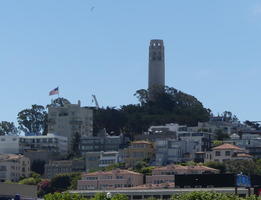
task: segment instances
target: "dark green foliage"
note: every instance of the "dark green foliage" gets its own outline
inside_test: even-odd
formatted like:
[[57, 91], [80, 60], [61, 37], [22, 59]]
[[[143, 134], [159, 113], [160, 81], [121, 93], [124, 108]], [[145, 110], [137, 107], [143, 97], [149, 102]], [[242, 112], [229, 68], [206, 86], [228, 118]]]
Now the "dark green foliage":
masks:
[[224, 163], [212, 161], [211, 161], [204, 163], [205, 166], [220, 170], [220, 173], [225, 173], [226, 171], [226, 167]]
[[94, 131], [96, 132], [102, 128], [106, 128], [108, 132], [113, 132], [118, 133], [123, 132], [128, 134], [132, 136], [136, 134], [139, 134], [146, 130], [152, 125], [159, 125], [174, 122], [181, 124], [193, 125], [197, 125], [198, 122], [208, 121], [210, 114], [210, 110], [203, 107], [202, 103], [198, 101], [195, 97], [184, 93], [173, 88], [166, 87], [165, 92], [156, 94], [154, 101], [150, 101], [148, 97], [148, 91], [143, 89], [136, 92], [135, 96], [139, 99], [140, 103], [135, 105], [133, 104], [121, 106], [120, 109], [112, 108], [107, 107], [106, 109], [102, 108], [94, 112]]
[[245, 200], [243, 199], [249, 200], [254, 198], [255, 200], [256, 198], [252, 196], [247, 198], [242, 198], [238, 196], [230, 194], [219, 193], [215, 192], [205, 192], [200, 191], [196, 192], [193, 192], [180, 194], [172, 196], [171, 200]]
[[60, 193], [48, 194], [44, 196], [44, 200], [87, 200], [87, 199], [83, 197], [78, 194], [71, 194], [67, 192], [65, 193]]
[[204, 163], [204, 165], [212, 168], [219, 169], [220, 171], [220, 173], [233, 173], [237, 174], [242, 172], [243, 174], [250, 175], [261, 175], [261, 161], [259, 160], [254, 161], [242, 160], [229, 160], [231, 161], [226, 161], [222, 163], [220, 162], [211, 161], [206, 163]]
[[111, 200], [129, 200], [129, 199], [126, 195], [122, 194], [116, 194], [112, 196]]
[[100, 131], [101, 129], [106, 128], [106, 130], [110, 133], [120, 133], [126, 122], [125, 114], [120, 110], [119, 109], [107, 107], [106, 109], [102, 108], [98, 109], [99, 110], [94, 110], [94, 133], [96, 133]]
[[75, 132], [72, 139], [72, 145], [71, 143], [72, 147], [72, 156], [75, 157], [79, 157], [80, 155], [80, 150], [79, 148], [81, 136], [78, 132]]
[[71, 104], [69, 100], [65, 98], [60, 97], [54, 100], [53, 101], [51, 105], [63, 107], [65, 104]]
[[215, 132], [215, 139], [221, 141], [225, 140], [230, 138], [228, 134], [229, 133], [224, 133], [222, 129], [217, 129]]
[[25, 133], [34, 133], [41, 134], [46, 130], [47, 120], [47, 113], [44, 107], [43, 106], [34, 104], [30, 109], [25, 109], [19, 112], [17, 118], [19, 126], [19, 129]]
[[17, 135], [19, 133], [17, 128], [15, 126], [13, 122], [2, 121], [1, 123], [0, 121], [0, 136], [3, 135]]
[[41, 175], [45, 174], [44, 173], [44, 169], [45, 161], [43, 160], [34, 160], [31, 165], [31, 171], [35, 172]]
[[78, 181], [81, 177], [81, 174], [79, 173], [64, 173], [66, 174], [61, 174], [57, 175], [51, 179], [50, 186], [51, 184], [51, 192], [62, 192], [71, 189], [76, 189], [77, 187], [77, 179]]
[[70, 187], [71, 183], [71, 178], [69, 174], [60, 174], [51, 179], [51, 187], [54, 192], [61, 192], [65, 191]]
[[254, 122], [247, 120], [244, 122], [244, 124], [253, 128], [256, 130], [261, 130], [261, 126], [259, 122]]
[[260, 161], [243, 160], [236, 160], [232, 161], [233, 160], [229, 161], [224, 162], [224, 163], [226, 167], [226, 171], [229, 173], [241, 173], [248, 175], [261, 175], [261, 166], [259, 162]]
[[42, 197], [47, 194], [52, 192], [51, 181], [47, 179], [43, 180], [42, 180], [38, 183], [37, 187], [38, 191], [38, 196], [41, 197]]

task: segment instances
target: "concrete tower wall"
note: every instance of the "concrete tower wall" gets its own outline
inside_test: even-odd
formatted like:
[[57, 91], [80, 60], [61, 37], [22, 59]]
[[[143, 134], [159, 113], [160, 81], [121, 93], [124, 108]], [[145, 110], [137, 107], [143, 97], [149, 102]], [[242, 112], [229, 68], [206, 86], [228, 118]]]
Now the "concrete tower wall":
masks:
[[156, 88], [160, 88], [165, 86], [165, 66], [164, 47], [163, 40], [152, 40], [150, 41], [149, 52], [149, 73], [148, 88], [151, 89]]

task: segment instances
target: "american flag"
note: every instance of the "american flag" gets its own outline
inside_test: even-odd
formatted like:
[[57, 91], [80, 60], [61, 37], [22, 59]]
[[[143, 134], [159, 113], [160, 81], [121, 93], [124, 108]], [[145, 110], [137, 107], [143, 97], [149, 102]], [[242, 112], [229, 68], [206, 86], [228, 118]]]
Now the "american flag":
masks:
[[59, 94], [59, 88], [58, 87], [54, 89], [49, 92], [49, 96]]

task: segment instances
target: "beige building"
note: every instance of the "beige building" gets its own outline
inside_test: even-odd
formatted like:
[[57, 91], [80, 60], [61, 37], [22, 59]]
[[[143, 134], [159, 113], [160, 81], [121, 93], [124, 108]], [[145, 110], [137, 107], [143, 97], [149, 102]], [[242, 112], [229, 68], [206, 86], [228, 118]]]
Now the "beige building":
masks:
[[9, 181], [17, 181], [22, 177], [28, 177], [30, 174], [30, 159], [22, 155], [10, 154], [1, 154], [0, 157], [0, 182]]
[[84, 174], [82, 175], [82, 179], [78, 181], [78, 190], [101, 190], [110, 189], [121, 188], [138, 186], [143, 184], [143, 175], [132, 171], [116, 169], [117, 170], [107, 171], [106, 172], [102, 171]]
[[133, 141], [129, 147], [123, 150], [123, 162], [125, 163], [126, 167], [133, 167], [140, 161], [146, 160], [144, 159], [150, 160], [154, 159], [155, 154], [154, 153], [154, 147], [152, 143], [147, 141]]
[[222, 162], [230, 160], [251, 160], [252, 158], [252, 156], [248, 154], [247, 150], [241, 148], [237, 146], [230, 144], [222, 144], [222, 145], [212, 148], [212, 151], [206, 153], [205, 160], [205, 162], [210, 161], [215, 161]]
[[146, 183], [149, 184], [153, 184], [170, 183], [174, 183], [175, 181], [175, 175], [178, 174], [196, 174], [215, 173], [219, 173], [219, 170], [200, 165], [192, 166], [171, 165], [170, 165], [162, 167], [156, 167], [156, 168], [152, 170], [152, 175], [150, 176], [146, 176]]
[[92, 136], [93, 132], [93, 110], [87, 107], [81, 107], [80, 101], [79, 100], [78, 104], [65, 104], [62, 106], [50, 105], [48, 108], [48, 131], [49, 133], [53, 133], [57, 135], [68, 137], [68, 141], [70, 146], [73, 136], [77, 133], [78, 133], [82, 136]]

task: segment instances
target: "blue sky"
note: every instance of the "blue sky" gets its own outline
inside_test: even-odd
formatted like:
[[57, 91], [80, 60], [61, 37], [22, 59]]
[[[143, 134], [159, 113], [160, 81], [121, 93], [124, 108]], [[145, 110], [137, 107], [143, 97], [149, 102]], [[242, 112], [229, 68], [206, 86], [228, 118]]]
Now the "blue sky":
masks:
[[0, 87], [1, 91], [0, 106], [0, 121], [16, 121], [17, 112], [34, 104], [46, 105], [50, 102], [49, 91], [59, 85], [61, 95], [74, 103], [80, 98], [83, 105], [91, 105], [91, 95], [95, 93], [101, 106], [117, 106], [138, 102], [133, 95], [137, 89], [147, 88], [148, 52], [149, 39], [163, 39], [165, 44], [166, 66], [166, 85], [171, 86], [197, 97], [206, 107], [212, 109], [215, 114], [228, 110], [237, 115], [240, 120], [261, 120], [260, 113], [260, 104], [261, 94], [259, 90], [261, 82], [260, 78], [261, 70], [261, 1], [253, 0], [249, 1], [243, 0], [165, 0], [161, 1], [157, 0], [50, 0], [38, 1], [32, 0], [9, 0], [0, 2]]

